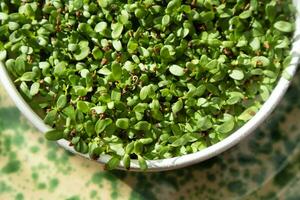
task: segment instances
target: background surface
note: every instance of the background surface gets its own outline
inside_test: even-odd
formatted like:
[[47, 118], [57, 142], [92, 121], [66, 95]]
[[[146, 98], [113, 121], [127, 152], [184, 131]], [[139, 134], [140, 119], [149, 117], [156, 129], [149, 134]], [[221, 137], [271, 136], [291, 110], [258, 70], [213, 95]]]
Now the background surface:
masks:
[[151, 200], [158, 199], [223, 199], [284, 199], [293, 200], [300, 199], [300, 144], [300, 73], [298, 73], [291, 87], [280, 105], [269, 119], [252, 135], [235, 147], [219, 156], [205, 162], [179, 170], [159, 173], [138, 173], [119, 171], [104, 171], [102, 166], [96, 163], [68, 153], [54, 143], [46, 141], [43, 137], [20, 113], [0, 85], [0, 199], [7, 200], [14, 199], [18, 200], [59, 199], [74, 200], [97, 199], [147, 199]]

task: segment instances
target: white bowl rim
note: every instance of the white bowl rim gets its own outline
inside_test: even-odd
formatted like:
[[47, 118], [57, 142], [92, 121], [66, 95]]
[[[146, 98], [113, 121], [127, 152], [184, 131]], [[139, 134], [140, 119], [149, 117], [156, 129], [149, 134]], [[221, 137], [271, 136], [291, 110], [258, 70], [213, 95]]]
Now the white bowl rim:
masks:
[[[147, 160], [148, 167], [148, 171], [163, 171], [176, 169], [191, 165], [208, 159], [220, 154], [221, 153], [237, 144], [243, 139], [249, 135], [271, 114], [286, 92], [291, 82], [291, 80], [281, 77], [278, 82], [267, 101], [265, 101], [259, 110], [250, 120], [237, 130], [221, 141], [198, 152], [176, 157], [157, 160]], [[0, 81], [12, 100], [23, 114], [37, 129], [43, 133], [44, 133], [52, 129], [45, 124], [41, 118], [37, 115], [21, 96], [10, 77], [3, 63], [0, 61]], [[294, 41], [291, 52], [292, 58], [291, 64], [286, 69], [287, 73], [292, 77], [295, 75], [300, 58], [300, 17], [297, 13], [296, 20], [296, 30], [294, 34]], [[83, 154], [76, 152], [74, 148], [68, 144], [71, 143], [64, 139], [62, 139], [56, 142], [65, 149], [75, 154], [78, 154], [86, 158], [90, 159], [88, 154]], [[139, 165], [137, 160], [132, 160], [130, 171], [140, 171]], [[97, 162], [104, 164], [108, 162], [111, 156], [105, 155], [101, 155]], [[299, 14], [300, 12], [300, 1], [292, 0]], [[121, 162], [118, 168], [123, 170], [125, 169], [122, 162]]]

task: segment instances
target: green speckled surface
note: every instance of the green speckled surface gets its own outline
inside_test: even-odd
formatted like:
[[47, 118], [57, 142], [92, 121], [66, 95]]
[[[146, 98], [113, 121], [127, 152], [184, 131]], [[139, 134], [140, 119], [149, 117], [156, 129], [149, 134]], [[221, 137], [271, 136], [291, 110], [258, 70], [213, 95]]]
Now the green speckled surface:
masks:
[[54, 143], [46, 141], [42, 136], [20, 113], [8, 97], [2, 87], [0, 87], [0, 200], [7, 200], [14, 199], [18, 200], [27, 199], [31, 200], [48, 199], [84, 200], [89, 199], [151, 199], [240, 199], [285, 199], [292, 200], [300, 199], [300, 150], [299, 146], [300, 136], [300, 73], [298, 73], [289, 91], [280, 105], [269, 119], [252, 135], [230, 150], [208, 161], [183, 169], [174, 171], [157, 173], [138, 173], [119, 171], [105, 172], [102, 166], [96, 163], [68, 153]]

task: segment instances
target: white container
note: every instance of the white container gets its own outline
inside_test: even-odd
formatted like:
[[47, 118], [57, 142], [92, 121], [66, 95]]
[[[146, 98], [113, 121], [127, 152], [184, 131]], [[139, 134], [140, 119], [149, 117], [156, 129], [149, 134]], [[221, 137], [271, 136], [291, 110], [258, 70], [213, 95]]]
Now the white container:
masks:
[[[251, 133], [269, 116], [285, 94], [291, 82], [285, 78], [281, 78], [278, 82], [271, 95], [254, 117], [244, 125], [225, 139], [207, 148], [195, 153], [172, 158], [157, 160], [147, 160], [148, 167], [148, 171], [160, 171], [176, 169], [195, 164], [213, 157], [221, 153], [235, 145]], [[0, 80], [9, 95], [19, 109], [34, 126], [43, 133], [44, 133], [51, 129], [43, 121], [30, 107], [24, 100], [17, 90], [9, 76], [3, 64], [0, 61]], [[287, 68], [287, 72], [292, 76], [294, 76], [299, 62], [300, 56], [300, 4], [300, 0], [293, 0], [294, 4], [298, 11], [296, 19], [296, 30], [294, 36], [295, 40], [291, 51], [292, 59], [290, 66]], [[73, 147], [69, 146], [69, 141], [62, 139], [57, 142], [58, 144], [69, 151], [87, 158], [90, 156], [76, 152]], [[130, 170], [135, 171], [140, 171], [137, 160], [132, 160]], [[96, 161], [103, 164], [107, 163], [110, 158], [108, 155], [100, 156], [100, 158]], [[118, 169], [125, 169], [121, 163]]]

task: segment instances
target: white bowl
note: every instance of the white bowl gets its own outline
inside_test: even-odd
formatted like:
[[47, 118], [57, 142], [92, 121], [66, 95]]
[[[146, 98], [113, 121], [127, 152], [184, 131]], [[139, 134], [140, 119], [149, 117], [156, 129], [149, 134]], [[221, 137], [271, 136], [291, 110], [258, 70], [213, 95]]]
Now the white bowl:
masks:
[[[148, 171], [162, 171], [180, 168], [194, 164], [211, 158], [221, 153], [235, 145], [251, 133], [269, 116], [285, 94], [289, 86], [291, 81], [281, 77], [271, 95], [267, 101], [262, 106], [255, 116], [239, 129], [223, 140], [198, 152], [178, 157], [158, 160], [147, 160], [148, 167]], [[11, 98], [19, 109], [31, 123], [43, 133], [44, 133], [51, 129], [43, 121], [31, 108], [25, 101], [19, 93], [4, 66], [0, 61], [0, 79], [4, 87]], [[299, 62], [300, 56], [300, 1], [296, 0], [293, 0], [294, 4], [298, 11], [296, 19], [296, 30], [294, 36], [295, 40], [291, 51], [292, 59], [290, 66], [287, 69], [287, 73], [294, 77]], [[75, 154], [78, 154], [84, 157], [89, 158], [88, 154], [83, 154], [76, 152], [72, 146], [69, 146], [69, 141], [62, 139], [57, 142], [58, 144], [67, 150]], [[140, 169], [137, 160], [132, 160], [130, 170], [135, 171], [140, 171]], [[108, 155], [103, 155], [96, 161], [103, 164], [107, 163], [110, 158]], [[122, 162], [119, 167], [119, 169], [124, 169]]]

